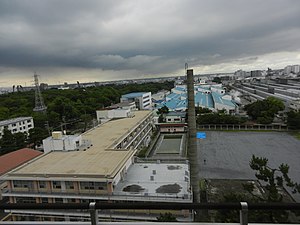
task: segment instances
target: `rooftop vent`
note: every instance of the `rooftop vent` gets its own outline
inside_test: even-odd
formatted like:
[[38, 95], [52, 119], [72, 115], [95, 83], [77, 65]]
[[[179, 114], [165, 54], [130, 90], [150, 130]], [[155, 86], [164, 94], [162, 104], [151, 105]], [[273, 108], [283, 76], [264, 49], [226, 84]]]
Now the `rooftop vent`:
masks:
[[52, 132], [52, 138], [54, 139], [58, 139], [56, 140], [62, 139], [63, 134], [62, 133], [61, 131], [56, 131]]

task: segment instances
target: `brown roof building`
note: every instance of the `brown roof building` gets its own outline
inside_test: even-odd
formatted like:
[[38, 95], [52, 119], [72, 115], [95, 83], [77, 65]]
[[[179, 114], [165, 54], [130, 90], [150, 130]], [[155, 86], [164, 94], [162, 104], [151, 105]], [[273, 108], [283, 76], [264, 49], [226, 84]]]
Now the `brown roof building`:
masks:
[[0, 176], [13, 169], [34, 158], [44, 153], [32, 149], [26, 148], [24, 148], [1, 156], [0, 157]]

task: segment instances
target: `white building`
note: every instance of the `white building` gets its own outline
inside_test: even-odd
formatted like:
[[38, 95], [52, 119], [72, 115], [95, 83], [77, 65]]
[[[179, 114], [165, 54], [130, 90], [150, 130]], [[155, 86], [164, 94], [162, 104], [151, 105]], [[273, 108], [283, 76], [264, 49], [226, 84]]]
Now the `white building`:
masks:
[[116, 118], [126, 118], [133, 117], [134, 115], [134, 111], [138, 110], [137, 109], [135, 103], [136, 102], [122, 102], [117, 104], [109, 106], [102, 110], [97, 110], [96, 113], [97, 121], [100, 122], [101, 122]]
[[[55, 131], [57, 132], [52, 132], [52, 136], [49, 137], [43, 140], [43, 142], [44, 152], [47, 153], [53, 151], [73, 151], [83, 149], [83, 144], [86, 142], [83, 142], [82, 137], [81, 135], [62, 135], [64, 134], [60, 131]], [[89, 146], [87, 145], [86, 147], [88, 148]]]
[[133, 116], [133, 112], [129, 109], [114, 109], [110, 110], [97, 110], [96, 113], [97, 117], [97, 121], [99, 122], [103, 120], [111, 119], [116, 118], [126, 118], [131, 117]]
[[186, 112], [168, 112], [170, 113], [166, 114], [166, 122], [169, 123], [185, 123], [186, 116]]
[[293, 65], [292, 67], [292, 71], [295, 73], [299, 73], [300, 71], [300, 65]]
[[30, 129], [34, 128], [33, 118], [31, 117], [19, 117], [17, 118], [16, 118], [8, 120], [0, 121], [0, 138], [2, 138], [3, 132], [5, 128], [6, 128], [12, 132], [13, 134], [15, 133], [22, 132], [26, 132], [28, 133]]
[[120, 101], [121, 102], [135, 102], [136, 106], [139, 110], [147, 110], [152, 108], [152, 103], [151, 92], [135, 92], [127, 94], [121, 96]]
[[289, 65], [285, 67], [284, 70], [285, 74], [287, 74], [287, 75], [291, 73], [291, 72], [295, 73], [299, 73], [300, 71], [300, 65]]

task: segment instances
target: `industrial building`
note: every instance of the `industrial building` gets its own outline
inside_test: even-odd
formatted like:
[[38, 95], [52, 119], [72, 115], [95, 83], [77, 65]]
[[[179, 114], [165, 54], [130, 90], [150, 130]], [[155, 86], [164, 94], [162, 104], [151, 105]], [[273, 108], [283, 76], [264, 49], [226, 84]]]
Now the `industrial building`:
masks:
[[[175, 177], [173, 169], [167, 169], [171, 166], [183, 170], [183, 174], [189, 175], [188, 164], [184, 163], [178, 167], [178, 164], [161, 164], [161, 168], [164, 172], [157, 170], [156, 173], [148, 176], [147, 173], [153, 173], [152, 169], [146, 173], [146, 168], [152, 168], [151, 165], [143, 165], [145, 172], [140, 178], [131, 175], [129, 171], [137, 171], [133, 168], [140, 168], [139, 164], [134, 162], [134, 156], [137, 151], [145, 146], [149, 145], [153, 127], [153, 115], [151, 111], [143, 110], [145, 111], [135, 111], [133, 117], [114, 120], [104, 123], [82, 134], [82, 137], [67, 137], [61, 133], [55, 132], [52, 136], [43, 141], [47, 149], [43, 155], [17, 168], [6, 174], [3, 178], [8, 184], [7, 190], [2, 195], [8, 197], [11, 203], [20, 203], [24, 202], [39, 203], [56, 203], [102, 201], [151, 201], [178, 201], [191, 202], [192, 197], [189, 191], [189, 179], [184, 178], [184, 176], [177, 178], [182, 180], [180, 186], [179, 191], [175, 193], [168, 193], [168, 189], [163, 192], [156, 191], [162, 186], [167, 185], [173, 182], [172, 177]], [[31, 215], [37, 216], [41, 219], [43, 212], [37, 211], [30, 212], [26, 211], [12, 211], [13, 215], [15, 213], [26, 216]], [[131, 189], [129, 183], [132, 185], [138, 184], [142, 187], [142, 191], [135, 191]], [[73, 216], [78, 215], [78, 213], [71, 213], [67, 216]], [[46, 214], [55, 215], [55, 212], [48, 212]], [[167, 176], [163, 180], [162, 175]], [[18, 216], [13, 219], [20, 219]], [[138, 180], [133, 181], [133, 177]]]
[[[215, 112], [219, 110], [226, 110], [227, 113], [234, 114], [237, 110], [237, 105], [234, 101], [230, 95], [226, 94], [225, 90], [220, 83], [216, 85], [194, 85], [195, 101], [195, 106], [198, 107], [207, 108]], [[187, 107], [187, 90], [186, 85], [178, 85], [172, 89], [170, 94], [165, 97], [165, 101], [161, 102], [162, 103], [156, 105], [156, 108], [160, 108], [164, 106], [168, 107], [170, 111], [186, 111]]]
[[30, 129], [34, 128], [33, 118], [31, 117], [20, 117], [12, 119], [1, 121], [0, 122], [0, 137], [1, 139], [4, 131], [4, 129], [7, 129], [11, 131], [11, 133], [26, 132], [28, 133]]

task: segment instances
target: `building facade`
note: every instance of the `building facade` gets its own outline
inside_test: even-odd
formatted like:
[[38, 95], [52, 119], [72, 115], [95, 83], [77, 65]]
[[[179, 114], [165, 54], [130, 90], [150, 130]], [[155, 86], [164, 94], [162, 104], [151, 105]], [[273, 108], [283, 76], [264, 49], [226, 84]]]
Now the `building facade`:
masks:
[[139, 110], [147, 110], [152, 109], [152, 101], [151, 92], [136, 92], [127, 94], [121, 96], [120, 100], [121, 104], [123, 102], [135, 102], [136, 106]]
[[32, 117], [20, 117], [12, 119], [1, 121], [0, 122], [0, 137], [1, 139], [5, 128], [11, 131], [11, 133], [26, 132], [28, 133], [30, 129], [34, 128], [34, 124], [33, 119]]
[[[101, 201], [114, 200], [125, 200], [124, 196], [118, 196], [115, 192], [116, 187], [125, 177], [129, 168], [134, 162], [134, 155], [140, 149], [149, 144], [152, 133], [153, 125], [153, 116], [151, 111], [136, 111], [134, 117], [115, 120], [110, 121], [99, 126], [82, 134], [82, 140], [88, 140], [90, 144], [87, 148], [77, 148], [60, 150], [61, 145], [51, 145], [52, 136], [49, 140], [49, 148], [44, 155], [7, 173], [3, 178], [7, 183], [7, 189], [2, 195], [8, 197], [11, 203], [57, 203]], [[15, 211], [20, 215], [40, 215], [42, 212], [34, 211], [30, 212], [26, 211]], [[61, 141], [63, 137], [54, 137], [54, 139]], [[140, 202], [145, 200], [139, 196]]]

